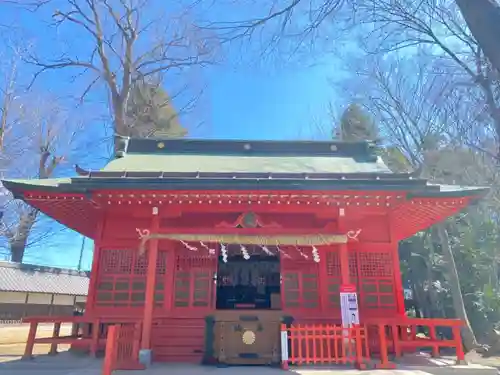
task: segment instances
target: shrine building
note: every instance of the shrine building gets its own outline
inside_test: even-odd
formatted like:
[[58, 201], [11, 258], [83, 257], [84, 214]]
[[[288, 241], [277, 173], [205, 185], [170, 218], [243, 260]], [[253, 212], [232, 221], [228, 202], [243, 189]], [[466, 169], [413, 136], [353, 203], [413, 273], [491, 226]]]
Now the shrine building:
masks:
[[[34, 180], [10, 180], [2, 182], [15, 196], [66, 226], [94, 240], [94, 255], [86, 307], [82, 320], [109, 323], [131, 321], [138, 322], [134, 343], [146, 361], [169, 362], [255, 364], [278, 363], [284, 359], [283, 325], [323, 325], [344, 327], [382, 322], [397, 322], [406, 317], [398, 250], [399, 242], [455, 214], [484, 195], [487, 189], [437, 185], [407, 173], [392, 173], [377, 154], [375, 146], [369, 142], [258, 141], [118, 138], [116, 157], [101, 170], [91, 171], [76, 166], [77, 177]], [[105, 331], [92, 332], [94, 351], [104, 347]], [[378, 341], [368, 337], [367, 350], [376, 351]], [[35, 331], [28, 342], [27, 354], [36, 342]], [[341, 291], [350, 298], [341, 302]]]

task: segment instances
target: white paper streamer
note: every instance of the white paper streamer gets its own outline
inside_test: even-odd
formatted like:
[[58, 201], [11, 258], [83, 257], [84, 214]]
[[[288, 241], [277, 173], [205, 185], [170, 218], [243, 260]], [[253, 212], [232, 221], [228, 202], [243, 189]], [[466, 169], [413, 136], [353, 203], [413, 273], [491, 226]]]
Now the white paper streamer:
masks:
[[221, 248], [222, 261], [225, 263], [227, 263], [227, 257], [228, 259], [227, 250], [226, 246], [222, 243], [220, 244]]
[[241, 245], [240, 246], [242, 255], [245, 260], [249, 260], [250, 259], [250, 255], [249, 255], [248, 251], [245, 246]]
[[312, 248], [312, 253], [314, 262], [318, 263], [320, 262], [320, 258], [318, 250], [314, 245]]

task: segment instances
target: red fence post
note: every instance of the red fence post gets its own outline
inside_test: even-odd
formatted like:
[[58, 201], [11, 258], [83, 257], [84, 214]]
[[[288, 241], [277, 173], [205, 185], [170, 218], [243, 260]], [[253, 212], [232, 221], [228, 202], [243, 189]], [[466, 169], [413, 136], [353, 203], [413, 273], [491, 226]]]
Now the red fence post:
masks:
[[393, 363], [389, 362], [388, 355], [387, 341], [385, 329], [385, 325], [383, 324], [378, 324], [379, 341], [380, 347], [380, 360], [381, 358], [380, 364], [376, 364], [376, 368], [381, 369], [394, 369], [395, 365]]
[[38, 322], [37, 321], [33, 321], [31, 322], [30, 323], [30, 328], [28, 336], [24, 354], [22, 358], [23, 359], [31, 359], [36, 336], [36, 334], [38, 326]]
[[[61, 324], [61, 322], [56, 322], [55, 324], [54, 322], [53, 335], [52, 337], [57, 340], [58, 337], [59, 339]], [[51, 344], [49, 355], [56, 355], [57, 353], [57, 349], [58, 345], [57, 341], [56, 341]]]
[[100, 323], [101, 322], [97, 319], [92, 322], [91, 340], [90, 349], [90, 354], [92, 357], [96, 357], [98, 349], [99, 339]]
[[114, 369], [117, 344], [117, 341], [119, 333], [119, 325], [113, 325], [108, 327], [107, 339], [106, 342], [105, 355], [102, 375], [111, 375]]
[[456, 348], [457, 362], [458, 365], [465, 365], [467, 364], [465, 360], [465, 354], [463, 349], [463, 345], [461, 335], [460, 327], [453, 327], [452, 332], [453, 330], [453, 337], [456, 344]]
[[[437, 341], [436, 330], [436, 326], [435, 326], [431, 323], [430, 322], [428, 327], [429, 329], [429, 335], [430, 339], [432, 342], [436, 342]], [[435, 358], [439, 357], [439, 348], [437, 345], [433, 344], [432, 347], [432, 357]]]
[[356, 326], [355, 329], [356, 352], [356, 361], [355, 365], [357, 369], [362, 370], [366, 369], [367, 367], [363, 360], [363, 344], [362, 340], [363, 340], [361, 333], [361, 326]]
[[407, 330], [407, 327], [401, 327], [397, 325], [392, 325], [391, 329], [392, 333], [393, 341], [395, 356], [397, 358], [401, 357], [402, 354], [400, 342], [400, 330]]

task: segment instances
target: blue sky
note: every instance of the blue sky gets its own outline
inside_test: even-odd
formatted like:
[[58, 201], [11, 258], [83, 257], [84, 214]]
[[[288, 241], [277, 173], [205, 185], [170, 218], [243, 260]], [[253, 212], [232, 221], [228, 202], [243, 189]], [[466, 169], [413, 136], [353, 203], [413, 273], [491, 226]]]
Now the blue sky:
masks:
[[[320, 60], [316, 59], [313, 63], [296, 61], [292, 64], [280, 63], [274, 60], [265, 61], [250, 52], [242, 59], [240, 55], [241, 48], [236, 52], [226, 47], [224, 63], [209, 67], [202, 71], [205, 86], [202, 113], [196, 116], [205, 124], [192, 132], [190, 136], [229, 139], [315, 139], [327, 137], [329, 132], [328, 102], [331, 102], [338, 106], [342, 106], [342, 100], [332, 83], [332, 79], [338, 78], [340, 73], [340, 62], [334, 55], [324, 56]], [[64, 267], [77, 267], [82, 240], [80, 235], [68, 231], [64, 231], [50, 239], [28, 249], [25, 261]], [[14, 19], [30, 31], [38, 49], [43, 48], [45, 53], [50, 53], [54, 45], [49, 36], [42, 36], [47, 27], [37, 15], [1, 12], [0, 20], [5, 17]], [[76, 84], [68, 82], [68, 77], [58, 71], [57, 75], [49, 75], [43, 78], [42, 87], [59, 93]], [[106, 147], [98, 146], [92, 157], [75, 158], [78, 163], [85, 167], [100, 168], [105, 163]], [[103, 137], [103, 122], [94, 120], [89, 122], [86, 134], [88, 145]], [[88, 269], [91, 263], [92, 251], [92, 241], [87, 240], [83, 256], [83, 268]], [[65, 168], [60, 174], [72, 176], [71, 168]], [[94, 93], [93, 100], [103, 93]]]

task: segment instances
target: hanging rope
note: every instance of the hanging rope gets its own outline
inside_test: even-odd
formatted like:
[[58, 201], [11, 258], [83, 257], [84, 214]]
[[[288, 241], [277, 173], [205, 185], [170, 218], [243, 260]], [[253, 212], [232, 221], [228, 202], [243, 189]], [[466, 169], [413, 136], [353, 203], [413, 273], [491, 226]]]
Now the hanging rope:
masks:
[[200, 241], [200, 246], [206, 249], [210, 255], [214, 255], [216, 254], [216, 250], [211, 248], [207, 245], [204, 242]]
[[274, 256], [275, 254], [269, 250], [267, 246], [263, 245], [265, 246], [261, 246], [261, 247], [265, 254], [270, 256]]
[[185, 247], [186, 248], [191, 251], [198, 251], [198, 248], [194, 246], [188, 244], [187, 242], [180, 240], [180, 241]]

